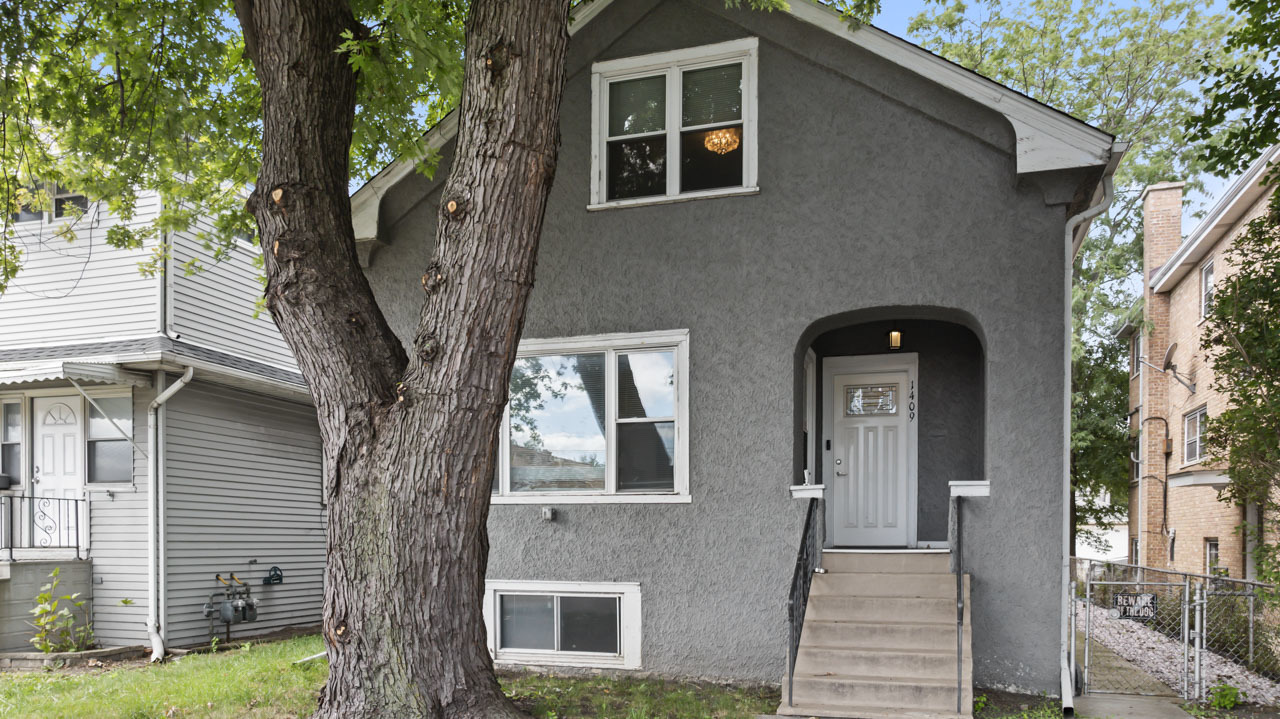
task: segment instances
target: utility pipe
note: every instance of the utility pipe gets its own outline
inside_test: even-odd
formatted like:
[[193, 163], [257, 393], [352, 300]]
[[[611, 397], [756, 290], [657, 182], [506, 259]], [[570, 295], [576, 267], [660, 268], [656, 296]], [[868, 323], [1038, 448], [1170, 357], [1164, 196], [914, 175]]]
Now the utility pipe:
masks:
[[[1060, 670], [1062, 711], [1064, 716], [1074, 716], [1074, 667], [1070, 665], [1069, 618], [1073, 599], [1070, 595], [1070, 567], [1073, 548], [1071, 544], [1071, 511], [1072, 498], [1070, 474], [1071, 381], [1072, 337], [1072, 270], [1074, 254], [1078, 246], [1074, 242], [1076, 229], [1106, 211], [1114, 199], [1113, 167], [1109, 167], [1102, 180], [1104, 193], [1097, 203], [1067, 220], [1064, 231], [1064, 248], [1070, 253], [1065, 264], [1065, 336], [1064, 359], [1065, 383], [1063, 414], [1064, 424], [1064, 463], [1062, 540], [1063, 552], [1061, 571]], [[1113, 163], [1119, 162], [1120, 153], [1113, 149]]]
[[[159, 394], [150, 404], [147, 411], [148, 447], [151, 451], [148, 463], [148, 513], [147, 517], [148, 577], [148, 605], [147, 630], [152, 649], [151, 662], [160, 661], [164, 656], [164, 642], [159, 632], [158, 617], [158, 597], [157, 530], [159, 506], [158, 497], [158, 486], [162, 473], [160, 465], [161, 452], [157, 451], [162, 440], [158, 426], [159, 408], [163, 405], [192, 379], [194, 371], [193, 367], [187, 367], [183, 375], [172, 385]], [[163, 372], [157, 372], [157, 388], [163, 380]]]

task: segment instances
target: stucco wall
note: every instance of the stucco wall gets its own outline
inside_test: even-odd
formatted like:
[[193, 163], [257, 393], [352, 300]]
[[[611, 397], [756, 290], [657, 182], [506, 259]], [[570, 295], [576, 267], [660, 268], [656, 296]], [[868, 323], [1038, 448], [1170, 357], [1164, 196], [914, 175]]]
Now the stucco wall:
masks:
[[[942, 308], [921, 317], [963, 316], [986, 346], [984, 473], [992, 482], [992, 497], [968, 503], [966, 566], [973, 572], [975, 681], [1057, 693], [1062, 537], [1065, 211], [1016, 178], [1013, 133], [1003, 118], [783, 14], [725, 10], [718, 0], [639, 1], [614, 4], [573, 37], [563, 108], [561, 155], [548, 210], [525, 337], [545, 337], [684, 328], [690, 329], [690, 505], [561, 505], [556, 523], [540, 521], [538, 505], [492, 507], [490, 578], [641, 582], [643, 598], [643, 650], [645, 671], [777, 681], [784, 674], [785, 601], [804, 516], [786, 490], [796, 472], [800, 387], [797, 351], [816, 321], [869, 306]], [[590, 61], [748, 37], [759, 36], [760, 194], [589, 213]], [[419, 277], [430, 255], [438, 196], [434, 183], [414, 174], [389, 191], [381, 207], [381, 249], [367, 270], [380, 303], [403, 338], [411, 338], [422, 299]], [[436, 181], [448, 173], [449, 144]]]

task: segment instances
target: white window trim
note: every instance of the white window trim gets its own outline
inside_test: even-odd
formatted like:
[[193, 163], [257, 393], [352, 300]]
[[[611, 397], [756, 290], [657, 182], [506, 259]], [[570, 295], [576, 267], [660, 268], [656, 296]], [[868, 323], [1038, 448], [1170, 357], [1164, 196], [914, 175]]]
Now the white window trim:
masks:
[[[665, 52], [592, 63], [592, 137], [590, 210], [652, 204], [662, 204], [697, 199], [758, 193], [758, 38], [752, 37], [738, 40]], [[671, 161], [673, 154], [678, 152], [681, 123], [681, 86], [679, 80], [681, 71], [724, 64], [737, 60], [743, 63], [742, 106], [743, 186], [680, 193], [680, 163]], [[662, 195], [608, 201], [606, 173], [608, 112], [607, 91], [609, 82], [632, 78], [646, 77], [666, 73], [666, 88], [667, 192]]]
[[[498, 492], [491, 497], [491, 504], [631, 504], [690, 503], [688, 460], [689, 414], [689, 330], [607, 334], [564, 338], [527, 339], [521, 341], [517, 355], [521, 357], [560, 353], [605, 352], [611, 367], [619, 351], [671, 349], [675, 351], [676, 375], [676, 428], [673, 491], [658, 493], [616, 493], [616, 422], [611, 411], [606, 433], [606, 486], [604, 490], [511, 493], [509, 489], [510, 471], [510, 419], [508, 410], [504, 410], [499, 442], [498, 465]], [[616, 405], [616, 372], [606, 370], [606, 393], [609, 406]]]
[[[641, 646], [642, 611], [640, 583], [627, 582], [591, 583], [585, 582], [486, 580], [483, 611], [487, 632], [487, 644], [495, 663], [526, 665], [637, 669], [642, 667]], [[619, 654], [613, 655], [594, 653], [499, 649], [498, 598], [499, 594], [518, 594], [576, 596], [606, 596], [619, 598]]]
[[[1204, 575], [1212, 575], [1214, 566], [1221, 566], [1221, 557], [1219, 540], [1215, 538], [1205, 538], [1204, 543]], [[1213, 546], [1213, 553], [1217, 561], [1216, 565], [1210, 564], [1210, 546]]]
[[[1203, 446], [1203, 421], [1207, 416], [1207, 406], [1202, 406], [1185, 414], [1183, 420], [1183, 434], [1182, 438], [1183, 450], [1183, 466], [1188, 466], [1202, 462], [1204, 457]], [[1196, 443], [1197, 455], [1193, 458], [1187, 456], [1188, 430], [1188, 424], [1191, 419], [1197, 417]]]
[[1213, 282], [1211, 278], [1206, 283], [1206, 271], [1211, 277], [1214, 270], [1214, 260], [1212, 258], [1200, 266], [1199, 277], [1200, 298], [1199, 302], [1200, 308], [1200, 318], [1206, 318], [1213, 292]]
[[[0, 397], [0, 410], [2, 405], [15, 404], [19, 407], [20, 428], [17, 442], [18, 448], [18, 464], [16, 476], [12, 476], [10, 490], [17, 490], [26, 486], [28, 472], [27, 468], [30, 464], [29, 453], [31, 444], [28, 438], [31, 426], [29, 400], [21, 395], [5, 395]], [[0, 421], [4, 415], [0, 413]], [[0, 433], [4, 429], [0, 427]], [[4, 444], [12, 444], [10, 441]]]

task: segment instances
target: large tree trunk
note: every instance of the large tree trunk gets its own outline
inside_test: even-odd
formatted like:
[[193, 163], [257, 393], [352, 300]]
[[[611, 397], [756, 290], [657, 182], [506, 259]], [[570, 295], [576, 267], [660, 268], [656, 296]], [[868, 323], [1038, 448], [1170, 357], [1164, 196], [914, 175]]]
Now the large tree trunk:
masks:
[[498, 430], [530, 290], [541, 224], [555, 166], [569, 0], [472, 0], [468, 19], [465, 78], [456, 157], [444, 191], [434, 260], [423, 270], [424, 303], [417, 333], [408, 355], [388, 326], [357, 263], [346, 187], [357, 79], [336, 49], [343, 29], [362, 31], [342, 0], [235, 0], [263, 92], [263, 168], [249, 206], [257, 218], [266, 260], [268, 307], [293, 351], [314, 395], [324, 444], [329, 523], [324, 628], [331, 670], [316, 717], [498, 717], [519, 715], [500, 690], [486, 646], [481, 604], [488, 551], [486, 526]]

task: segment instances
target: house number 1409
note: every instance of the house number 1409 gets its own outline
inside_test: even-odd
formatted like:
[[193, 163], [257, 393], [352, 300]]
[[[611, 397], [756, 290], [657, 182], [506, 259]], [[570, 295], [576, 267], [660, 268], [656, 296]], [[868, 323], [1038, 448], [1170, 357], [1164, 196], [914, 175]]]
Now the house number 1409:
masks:
[[908, 413], [909, 421], [914, 421], [916, 414], [916, 404], [915, 400], [916, 396], [914, 380], [911, 380], [909, 387], [908, 402]]

